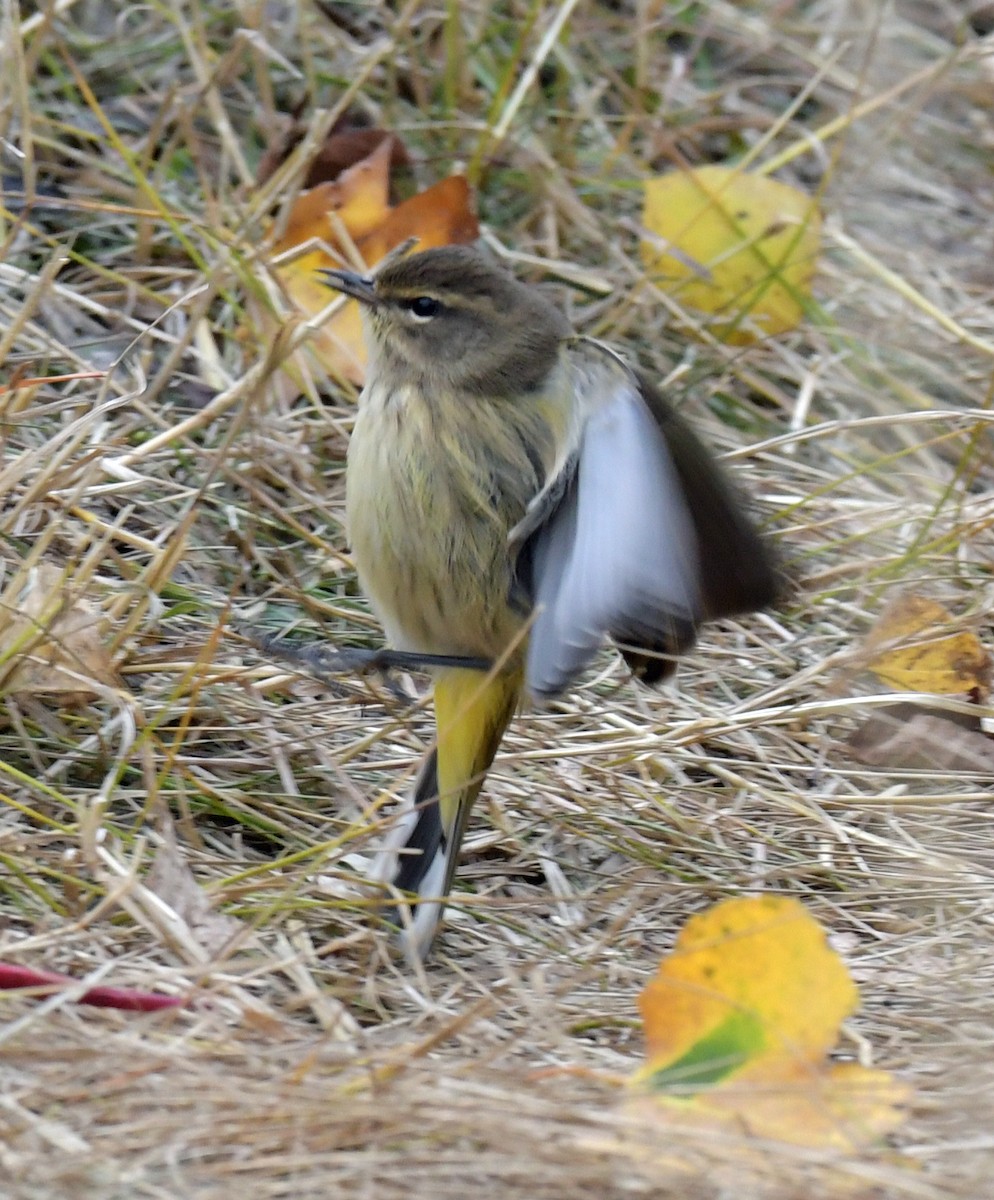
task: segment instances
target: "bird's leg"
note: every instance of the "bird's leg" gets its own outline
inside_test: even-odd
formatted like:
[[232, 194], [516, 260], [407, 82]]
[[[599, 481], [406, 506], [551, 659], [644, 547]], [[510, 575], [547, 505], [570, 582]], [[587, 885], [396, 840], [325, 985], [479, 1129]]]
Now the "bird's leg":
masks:
[[487, 672], [494, 666], [491, 660], [480, 657], [432, 654], [383, 648], [373, 650], [356, 647], [336, 647], [314, 642], [301, 644], [293, 640], [266, 634], [261, 635], [252, 633], [249, 638], [261, 652], [272, 655], [295, 665], [303, 666], [320, 677], [373, 671], [383, 675], [392, 670], [429, 670], [435, 668], [460, 668]]

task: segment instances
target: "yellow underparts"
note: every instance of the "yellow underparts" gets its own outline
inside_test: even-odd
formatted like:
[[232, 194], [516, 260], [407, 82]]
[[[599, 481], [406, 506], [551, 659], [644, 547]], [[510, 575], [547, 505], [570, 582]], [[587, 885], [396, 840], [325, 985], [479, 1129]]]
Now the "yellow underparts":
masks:
[[484, 776], [494, 757], [504, 732], [516, 708], [522, 685], [521, 670], [486, 673], [462, 669], [447, 669], [437, 672], [434, 691], [438, 746], [437, 777], [442, 825], [447, 837], [458, 843], [470, 806], [481, 788]]

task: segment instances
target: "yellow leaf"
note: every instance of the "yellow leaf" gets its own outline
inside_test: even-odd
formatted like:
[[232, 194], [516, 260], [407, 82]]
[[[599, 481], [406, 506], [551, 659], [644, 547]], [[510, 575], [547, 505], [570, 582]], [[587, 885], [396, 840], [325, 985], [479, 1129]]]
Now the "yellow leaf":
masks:
[[991, 672], [991, 657], [974, 633], [968, 631], [944, 633], [953, 622], [952, 614], [938, 602], [913, 593], [906, 593], [889, 603], [865, 639], [864, 647], [871, 655], [868, 666], [883, 682], [897, 689], [943, 695], [977, 692], [979, 698], [985, 697], [989, 691]]
[[855, 1010], [859, 995], [840, 959], [829, 949], [823, 930], [799, 902], [785, 897], [732, 899], [690, 919], [655, 978], [640, 996], [649, 1062], [633, 1081], [661, 1104], [678, 1104], [683, 1117], [733, 1124], [762, 1136], [814, 1146], [853, 1147], [892, 1129], [902, 1118], [896, 1106], [906, 1097], [906, 1089], [886, 1074], [849, 1064], [834, 1067], [825, 1058], [837, 1039], [840, 1023]]
[[674, 949], [640, 997], [651, 1071], [677, 1072], [684, 1063], [690, 1076], [696, 1061], [708, 1075], [732, 1073], [761, 1054], [820, 1060], [832, 1046], [840, 1022], [854, 1010], [859, 996], [842, 963], [827, 946], [823, 930], [795, 899], [768, 896], [727, 901], [691, 918], [681, 933]]
[[773, 1072], [767, 1078], [743, 1078], [717, 1087], [689, 1101], [640, 1090], [629, 1101], [625, 1109], [656, 1130], [656, 1142], [668, 1146], [680, 1145], [673, 1138], [686, 1135], [690, 1130], [705, 1131], [747, 1170], [750, 1164], [749, 1139], [762, 1139], [768, 1151], [772, 1143], [846, 1152], [864, 1151], [903, 1123], [911, 1089], [886, 1072], [848, 1063], [828, 1066], [822, 1074], [793, 1078]]
[[642, 223], [657, 238], [643, 240], [642, 257], [657, 283], [691, 307], [723, 318], [713, 330], [727, 341], [743, 345], [760, 336], [780, 333], [795, 327], [801, 319], [815, 269], [820, 240], [821, 219], [814, 199], [781, 182], [718, 165], [714, 165], [646, 180]]
[[[344, 228], [353, 245], [376, 230], [389, 215], [389, 175], [392, 143], [383, 141], [366, 157], [348, 168], [335, 180], [301, 192], [290, 211], [285, 234], [274, 246], [274, 255], [281, 255], [316, 238], [332, 249], [340, 246], [339, 231]], [[365, 375], [366, 355], [357, 303], [350, 301], [329, 318], [312, 339], [302, 355], [298, 352], [283, 368], [295, 377], [314, 359], [333, 378], [344, 378], [361, 386]], [[343, 261], [318, 246], [274, 270], [295, 307], [306, 317], [313, 316], [327, 306], [333, 296], [317, 272], [324, 267], [342, 267]]]
[[[299, 351], [284, 364], [284, 370], [296, 377], [306, 363], [316, 361], [326, 375], [334, 379], [346, 379], [360, 386], [365, 379], [366, 355], [358, 303], [350, 300], [331, 315], [313, 335], [303, 351]], [[298, 311], [305, 317], [313, 316], [327, 306], [334, 296], [318, 274], [319, 269], [326, 267], [343, 267], [341, 262], [318, 248], [275, 270], [287, 294]]]

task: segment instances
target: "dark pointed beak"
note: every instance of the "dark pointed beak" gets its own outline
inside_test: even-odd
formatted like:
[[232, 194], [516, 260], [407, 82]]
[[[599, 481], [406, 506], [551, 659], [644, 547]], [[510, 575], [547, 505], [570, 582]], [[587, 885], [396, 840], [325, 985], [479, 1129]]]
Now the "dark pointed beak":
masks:
[[372, 307], [376, 306], [379, 302], [373, 279], [369, 277], [365, 277], [353, 272], [324, 268], [320, 268], [317, 273], [323, 278], [323, 282], [329, 287]]

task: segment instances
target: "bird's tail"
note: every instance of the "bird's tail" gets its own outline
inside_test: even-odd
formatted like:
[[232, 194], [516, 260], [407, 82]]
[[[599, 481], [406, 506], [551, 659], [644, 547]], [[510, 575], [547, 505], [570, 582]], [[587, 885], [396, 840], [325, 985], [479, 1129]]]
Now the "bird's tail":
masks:
[[391, 908], [390, 919], [398, 927], [398, 937], [408, 961], [423, 961], [431, 947], [452, 883], [459, 850], [470, 811], [516, 707], [522, 684], [520, 672], [490, 673], [461, 669], [447, 669], [437, 672], [434, 689], [437, 743], [422, 765], [406, 809], [373, 864], [369, 877], [402, 896]]

